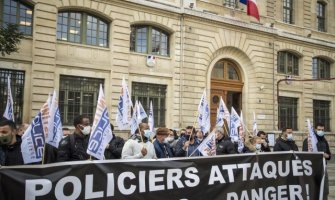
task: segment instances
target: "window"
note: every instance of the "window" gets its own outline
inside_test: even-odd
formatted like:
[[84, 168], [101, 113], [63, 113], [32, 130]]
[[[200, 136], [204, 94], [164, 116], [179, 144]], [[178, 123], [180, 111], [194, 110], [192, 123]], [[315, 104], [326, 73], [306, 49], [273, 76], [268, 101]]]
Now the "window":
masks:
[[323, 123], [325, 126], [325, 131], [330, 131], [330, 101], [317, 100], [313, 100], [313, 112], [314, 118], [313, 116], [314, 125], [315, 125], [319, 122]]
[[169, 37], [168, 33], [164, 32], [164, 31], [154, 27], [150, 26], [132, 26], [131, 28], [130, 43], [131, 41], [130, 47], [130, 51], [141, 53], [146, 53], [164, 56], [168, 56], [169, 54]]
[[165, 118], [166, 106], [165, 102], [166, 96], [166, 91], [167, 87], [166, 85], [152, 84], [146, 83], [132, 82], [132, 99], [133, 103], [136, 100], [140, 101], [143, 107], [147, 113], [148, 116], [149, 112], [150, 106], [150, 101], [152, 101], [153, 107], [154, 119], [155, 127], [165, 127]]
[[317, 27], [318, 31], [326, 32], [324, 31], [326, 31], [325, 26], [325, 11], [326, 6], [325, 4], [321, 2], [317, 2]]
[[237, 4], [236, 1], [237, 0], [224, 0], [225, 6], [231, 7], [235, 8]]
[[217, 62], [214, 67], [212, 72], [211, 75], [213, 79], [226, 80], [240, 80], [240, 77], [237, 68], [237, 66], [233, 63], [229, 61], [225, 60], [220, 60], [222, 61]]
[[8, 82], [8, 78], [6, 77], [10, 76], [11, 78], [11, 90], [13, 98], [14, 117], [17, 124], [22, 124], [23, 110], [24, 88], [25, 76], [25, 72], [23, 71], [10, 70], [4, 69], [0, 69], [0, 112], [1, 116], [2, 116], [5, 110], [7, 102], [7, 96], [8, 90], [7, 86]]
[[327, 61], [323, 59], [319, 58], [313, 58], [312, 68], [313, 70], [313, 78], [321, 79], [330, 78], [330, 63]]
[[82, 114], [88, 115], [91, 119], [94, 119], [100, 85], [101, 84], [103, 85], [104, 81], [103, 79], [69, 76], [61, 75], [60, 78], [59, 101], [59, 106], [61, 114], [62, 122], [65, 125], [73, 125], [73, 120], [77, 115]]
[[298, 116], [297, 115], [298, 100], [297, 98], [283, 97], [279, 97], [278, 102], [278, 126], [279, 130], [286, 127], [290, 127], [294, 130], [296, 130], [298, 129], [297, 120]]
[[289, 52], [278, 52], [278, 65], [277, 69], [278, 73], [290, 74], [295, 75], [299, 75], [299, 57]]
[[283, 21], [286, 23], [293, 24], [293, 0], [283, 0]]
[[24, 33], [22, 34], [28, 35], [32, 35], [33, 16], [33, 11], [32, 7], [15, 0], [4, 0], [2, 1], [0, 0], [0, 6], [2, 3], [3, 7], [3, 13], [0, 20], [1, 21], [6, 24], [6, 23], [17, 24], [19, 25], [19, 30]]
[[107, 23], [100, 19], [96, 17], [90, 15], [86, 13], [74, 12], [62, 12], [58, 14], [57, 29], [57, 39], [60, 40], [97, 46], [104, 47], [108, 47], [108, 38], [107, 40], [108, 32], [108, 27]]

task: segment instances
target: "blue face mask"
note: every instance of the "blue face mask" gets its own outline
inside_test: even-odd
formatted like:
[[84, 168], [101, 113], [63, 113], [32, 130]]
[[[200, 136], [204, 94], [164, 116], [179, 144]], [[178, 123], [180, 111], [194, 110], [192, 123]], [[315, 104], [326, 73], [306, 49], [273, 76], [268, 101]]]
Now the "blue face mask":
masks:
[[255, 148], [257, 149], [255, 150], [260, 150], [261, 148], [261, 144], [256, 144]]
[[144, 130], [144, 136], [149, 139], [150, 139], [151, 133], [153, 133], [149, 130]]
[[317, 134], [317, 135], [321, 137], [324, 136], [324, 131], [319, 131], [318, 129]]
[[293, 141], [293, 135], [291, 134], [287, 134], [287, 140], [289, 141]]

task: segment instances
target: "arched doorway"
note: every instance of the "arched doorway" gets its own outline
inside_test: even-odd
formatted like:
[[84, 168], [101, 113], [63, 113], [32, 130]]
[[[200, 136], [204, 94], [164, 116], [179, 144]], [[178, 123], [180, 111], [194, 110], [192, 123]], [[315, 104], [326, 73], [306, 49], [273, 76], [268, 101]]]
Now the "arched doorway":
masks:
[[214, 128], [216, 121], [217, 109], [219, 105], [221, 95], [229, 110], [233, 106], [236, 111], [240, 114], [242, 107], [242, 93], [243, 85], [241, 73], [237, 65], [234, 61], [227, 59], [222, 59], [217, 62], [213, 68], [211, 75], [211, 92], [210, 97], [211, 105], [211, 124]]

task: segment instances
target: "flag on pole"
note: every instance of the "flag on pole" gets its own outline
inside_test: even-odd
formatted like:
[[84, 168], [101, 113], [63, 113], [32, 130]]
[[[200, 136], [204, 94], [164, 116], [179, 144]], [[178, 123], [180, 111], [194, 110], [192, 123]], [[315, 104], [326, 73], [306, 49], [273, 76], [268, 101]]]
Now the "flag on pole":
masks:
[[239, 139], [239, 134], [237, 128], [241, 124], [241, 120], [239, 116], [233, 107], [231, 108], [230, 127], [230, 137], [235, 140], [235, 141]]
[[195, 152], [198, 150], [198, 151], [202, 153], [203, 156], [216, 156], [216, 142], [215, 131], [212, 131], [202, 142], [197, 148], [190, 156]]
[[257, 129], [257, 125], [256, 121], [255, 112], [253, 112], [253, 134], [256, 135], [257, 135], [258, 131]]
[[199, 103], [198, 110], [199, 115], [198, 116], [198, 124], [201, 130], [204, 134], [209, 131], [210, 127], [210, 115], [208, 102], [207, 101], [206, 92], [205, 89]]
[[154, 132], [154, 119], [153, 108], [152, 101], [150, 101], [150, 107], [148, 121], [149, 128], [151, 132]]
[[91, 132], [87, 149], [87, 154], [88, 154], [98, 159], [102, 160], [104, 159], [104, 155], [105, 149], [108, 144], [113, 137], [112, 130], [111, 131], [110, 121], [107, 109], [107, 107], [104, 94], [103, 91], [101, 83], [100, 85], [99, 95], [98, 99], [96, 111], [94, 120], [92, 128], [92, 132]]
[[310, 119], [307, 119], [307, 122], [309, 134], [307, 141], [308, 139], [308, 151], [311, 152], [318, 152], [317, 145], [317, 139], [314, 133], [313, 126], [311, 124]]
[[130, 108], [132, 104], [131, 99], [129, 93], [128, 87], [124, 78], [123, 77], [122, 84], [121, 93], [119, 99], [118, 107], [116, 117], [116, 123], [121, 131], [129, 127], [129, 120]]
[[138, 108], [137, 106], [138, 110], [137, 112], [138, 114], [137, 116], [138, 120], [137, 118], [138, 123], [141, 123], [143, 119], [147, 118], [148, 117], [140, 101], [138, 101]]
[[48, 122], [48, 131], [46, 143], [47, 143], [55, 147], [56, 148], [58, 148], [59, 143], [61, 140], [63, 136], [62, 126], [60, 113], [57, 100], [56, 91], [54, 90], [50, 107], [50, 111], [49, 114], [50, 116]]
[[15, 121], [14, 112], [13, 103], [13, 99], [12, 95], [11, 88], [10, 76], [8, 76], [7, 85], [7, 102], [4, 114], [3, 115], [6, 119], [11, 120], [14, 122]]
[[240, 3], [247, 5], [247, 15], [255, 17], [259, 22], [260, 18], [257, 5], [257, 1], [255, 0], [240, 0]]
[[45, 138], [48, 138], [48, 124], [50, 116], [50, 109], [51, 103], [52, 97], [51, 99], [51, 94], [49, 94], [48, 97], [47, 101], [44, 103], [41, 109], [41, 112], [42, 124]]
[[247, 5], [247, 1], [249, 0], [240, 0], [240, 3]]
[[137, 118], [138, 112], [138, 101], [135, 101], [135, 106], [133, 108], [133, 112], [132, 117], [130, 121], [130, 125], [131, 133], [132, 135], [136, 133], [135, 132], [138, 127], [138, 116]]
[[22, 156], [25, 164], [38, 162], [42, 161], [45, 142], [45, 138], [43, 126], [42, 119], [41, 111], [39, 111], [32, 122], [23, 135], [22, 138], [21, 148], [22, 152]]

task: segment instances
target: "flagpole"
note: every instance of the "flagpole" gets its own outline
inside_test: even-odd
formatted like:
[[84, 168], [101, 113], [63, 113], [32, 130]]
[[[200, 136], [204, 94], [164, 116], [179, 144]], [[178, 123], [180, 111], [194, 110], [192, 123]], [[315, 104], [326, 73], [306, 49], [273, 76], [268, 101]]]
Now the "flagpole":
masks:
[[[140, 130], [139, 125], [136, 121], [137, 126], [140, 136], [142, 143], [144, 143], [143, 137]], [[131, 102], [131, 107], [133, 110], [133, 112], [135, 112], [134, 108], [132, 103]]]

